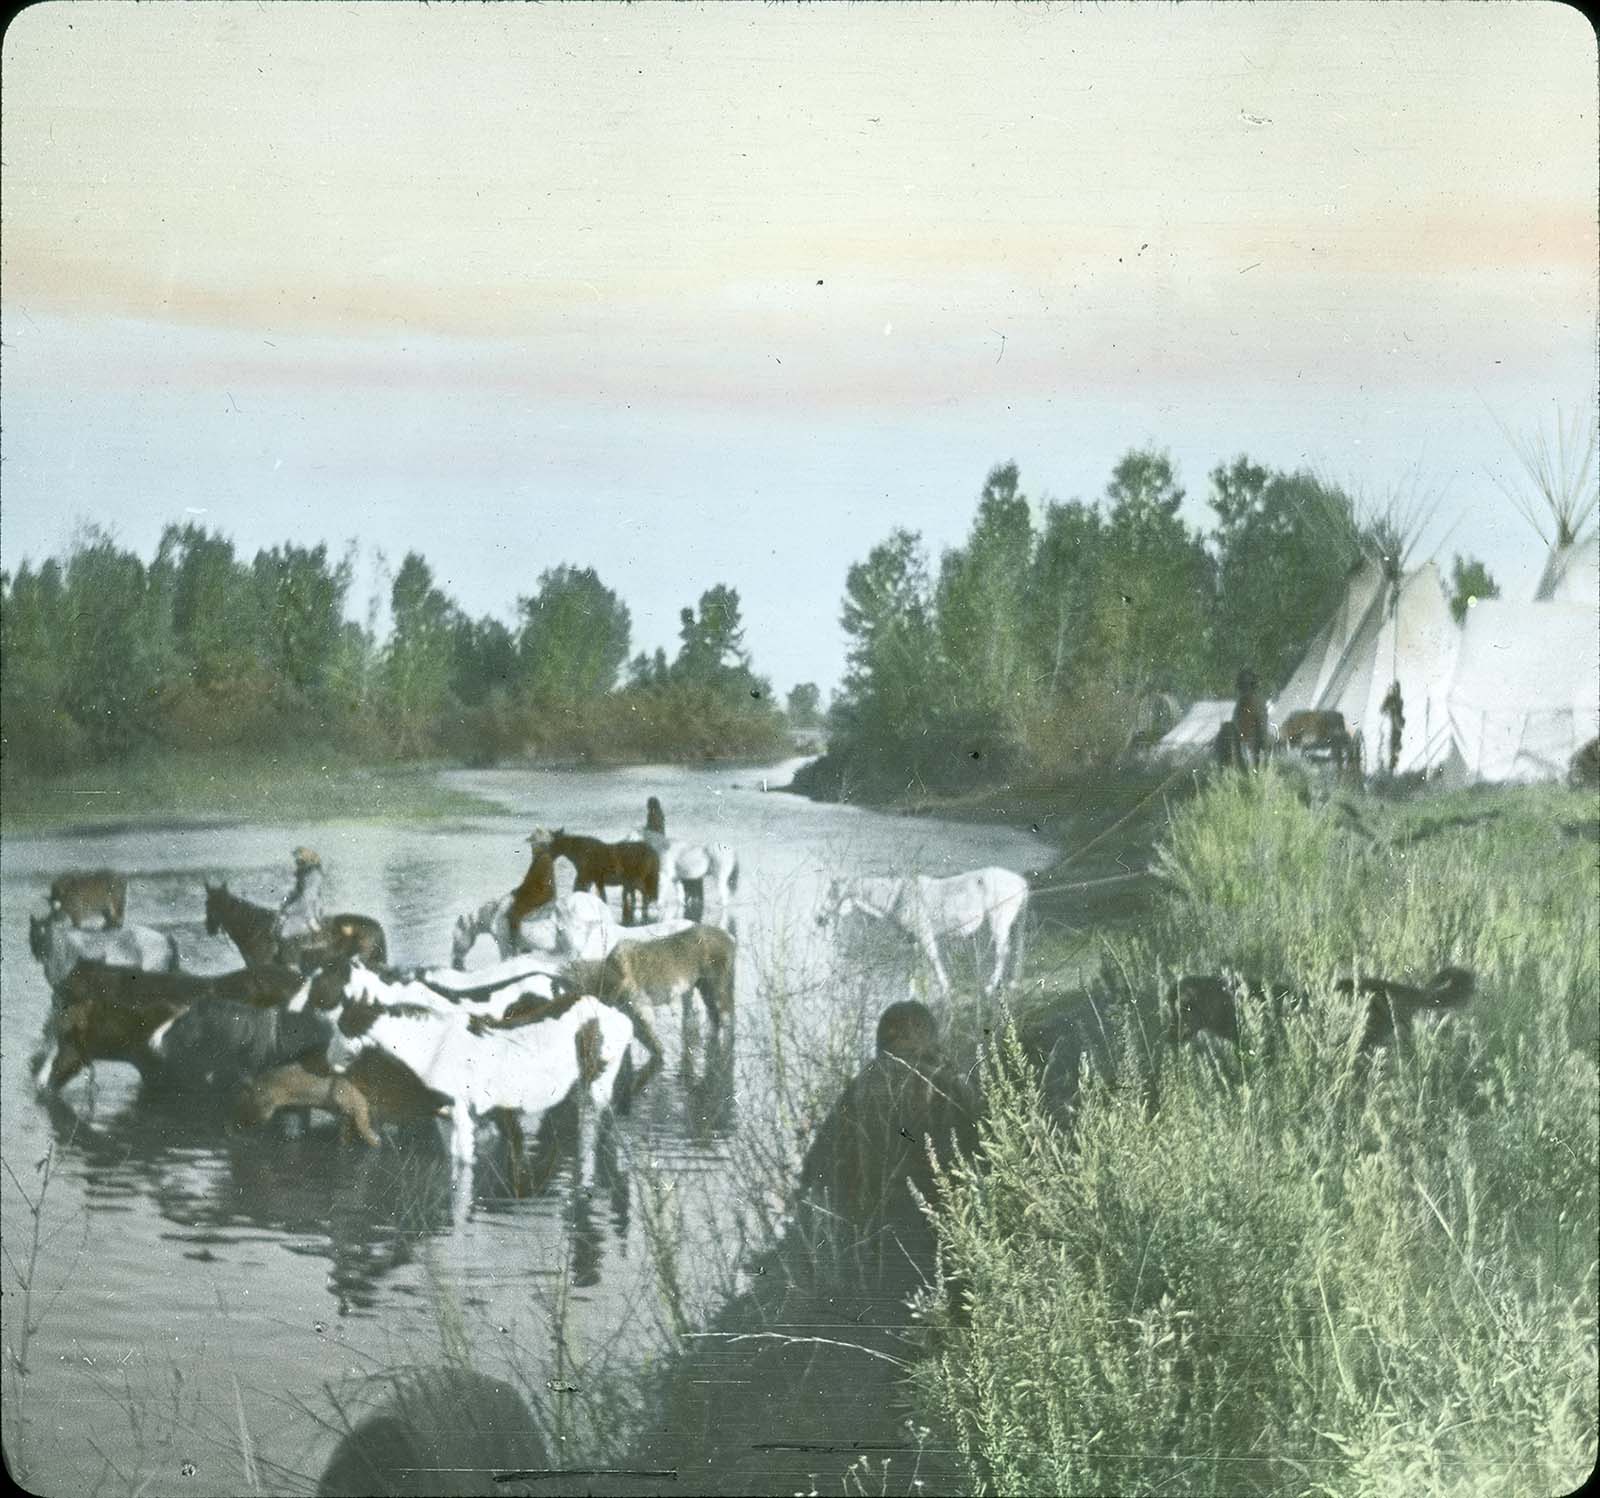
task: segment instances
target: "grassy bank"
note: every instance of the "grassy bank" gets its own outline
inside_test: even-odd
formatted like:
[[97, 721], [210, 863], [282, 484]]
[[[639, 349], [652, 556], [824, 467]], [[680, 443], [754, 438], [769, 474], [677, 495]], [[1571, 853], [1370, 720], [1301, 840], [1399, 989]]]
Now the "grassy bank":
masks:
[[[940, 1223], [949, 1268], [970, 1286], [967, 1315], [946, 1327], [950, 1348], [920, 1373], [926, 1408], [958, 1431], [975, 1487], [1004, 1492], [1553, 1493], [1574, 1488], [1595, 1463], [1600, 1145], [1596, 1051], [1600, 1038], [1600, 953], [1594, 799], [1551, 788], [1426, 797], [1414, 801], [1318, 800], [1290, 776], [1222, 781], [1173, 812], [1157, 856], [1163, 886], [1137, 929], [1099, 938], [1105, 993], [1121, 1043], [1115, 1077], [1088, 1085], [1065, 1133], [1024, 1067], [990, 1066], [984, 1170], [956, 1172]], [[1229, 969], [1293, 984], [1313, 1000], [1278, 1033], [1247, 1007], [1244, 1044], [1219, 1069], [1195, 1052], [1165, 1059], [1147, 1024], [1171, 974]], [[1353, 1010], [1330, 989], [1334, 975], [1358, 971], [1420, 981], [1448, 962], [1473, 969], [1478, 991], [1463, 1019], [1371, 1064], [1354, 1051]], [[1075, 970], [1045, 943], [1034, 971]], [[1066, 985], [1029, 996], [1041, 1008], [1072, 1001]]]
[[467, 815], [496, 810], [493, 804], [445, 786], [433, 765], [371, 766], [334, 758], [173, 753], [140, 757], [52, 778], [9, 777], [0, 791], [0, 826], [7, 837], [137, 821], [175, 823], [239, 820], [285, 824], [332, 820], [416, 820]]

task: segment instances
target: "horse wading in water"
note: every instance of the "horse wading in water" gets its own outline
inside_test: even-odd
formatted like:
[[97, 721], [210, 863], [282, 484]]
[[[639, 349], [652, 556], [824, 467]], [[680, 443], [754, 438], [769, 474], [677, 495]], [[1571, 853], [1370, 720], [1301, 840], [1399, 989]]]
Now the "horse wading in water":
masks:
[[607, 886], [621, 885], [623, 925], [631, 924], [659, 900], [660, 858], [647, 843], [636, 841], [606, 843], [591, 837], [567, 834], [562, 828], [550, 834], [538, 833], [534, 835], [553, 858], [566, 858], [574, 866], [576, 891], [598, 891], [600, 898], [605, 899]]

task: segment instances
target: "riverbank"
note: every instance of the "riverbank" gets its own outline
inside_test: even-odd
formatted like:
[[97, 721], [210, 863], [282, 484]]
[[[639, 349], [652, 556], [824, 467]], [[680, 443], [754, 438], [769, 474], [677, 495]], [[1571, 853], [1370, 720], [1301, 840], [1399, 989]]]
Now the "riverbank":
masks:
[[16, 777], [0, 793], [0, 834], [7, 838], [92, 831], [156, 822], [180, 826], [239, 821], [297, 825], [331, 821], [423, 821], [492, 813], [496, 804], [445, 784], [435, 764], [373, 765], [323, 758], [305, 759], [218, 754], [173, 754], [134, 759], [46, 780]]
[[[12, 776], [0, 786], [0, 834], [6, 837], [102, 831], [108, 828], [156, 823], [183, 826], [242, 821], [287, 825], [323, 822], [429, 822], [504, 811], [503, 804], [450, 781], [445, 772], [463, 768], [453, 761], [374, 763], [338, 756], [255, 755], [221, 752], [147, 755], [54, 777]], [[509, 761], [500, 768], [531, 773], [551, 771], [604, 773], [656, 762], [647, 759], [603, 764], [585, 756]], [[770, 768], [772, 759], [744, 754], [697, 760], [691, 766], [733, 770]]]

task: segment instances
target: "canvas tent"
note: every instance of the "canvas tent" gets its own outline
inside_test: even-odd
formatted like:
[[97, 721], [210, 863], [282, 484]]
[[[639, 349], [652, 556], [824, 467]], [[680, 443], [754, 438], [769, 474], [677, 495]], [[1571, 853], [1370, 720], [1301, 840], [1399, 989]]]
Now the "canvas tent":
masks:
[[1600, 548], [1592, 536], [1572, 543], [1553, 547], [1535, 593], [1535, 601], [1585, 604], [1593, 608], [1600, 608]]
[[1396, 578], [1377, 560], [1363, 559], [1352, 572], [1336, 613], [1317, 635], [1274, 704], [1273, 720], [1280, 725], [1291, 713], [1303, 710], [1340, 711], [1349, 732], [1360, 740], [1365, 764], [1372, 768], [1388, 763], [1389, 722], [1381, 708], [1393, 682], [1399, 682], [1405, 722], [1396, 769], [1401, 774], [1433, 770], [1443, 763], [1451, 746], [1447, 701], [1460, 638], [1437, 567], [1432, 562]]
[[1202, 751], [1210, 751], [1221, 724], [1232, 718], [1235, 704], [1231, 699], [1203, 699], [1192, 704], [1169, 731], [1156, 744], [1152, 752], [1163, 757], [1185, 758]]
[[1490, 600], [1475, 605], [1467, 617], [1448, 701], [1452, 745], [1444, 772], [1451, 783], [1547, 780], [1563, 778], [1576, 751], [1600, 733], [1600, 610], [1595, 602], [1521, 602]]

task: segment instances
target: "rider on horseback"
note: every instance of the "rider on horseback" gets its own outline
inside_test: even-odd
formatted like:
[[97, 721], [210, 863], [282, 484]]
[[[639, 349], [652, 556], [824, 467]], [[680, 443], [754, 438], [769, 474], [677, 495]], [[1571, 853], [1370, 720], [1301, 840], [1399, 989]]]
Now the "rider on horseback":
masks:
[[280, 940], [320, 934], [322, 927], [321, 891], [323, 871], [319, 854], [302, 845], [294, 850], [295, 885], [280, 907], [274, 926], [274, 935]]

